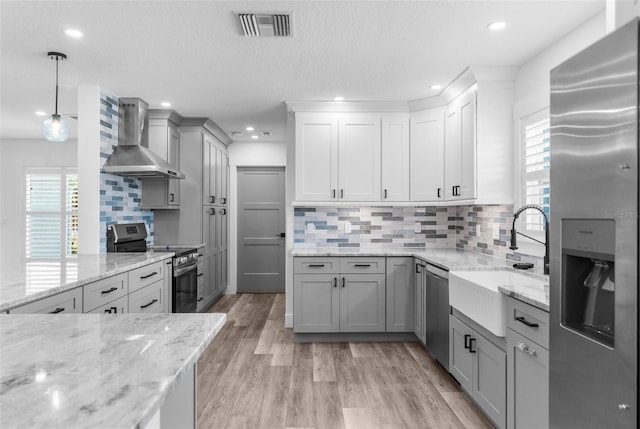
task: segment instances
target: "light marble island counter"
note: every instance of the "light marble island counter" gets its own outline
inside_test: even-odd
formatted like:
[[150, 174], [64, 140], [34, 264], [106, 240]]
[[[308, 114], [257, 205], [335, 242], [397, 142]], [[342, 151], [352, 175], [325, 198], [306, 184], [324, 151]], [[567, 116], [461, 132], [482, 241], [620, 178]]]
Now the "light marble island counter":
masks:
[[417, 249], [407, 248], [372, 249], [316, 247], [314, 248], [295, 248], [291, 249], [291, 255], [297, 257], [414, 257], [449, 271], [498, 270], [509, 270], [544, 281], [546, 284], [544, 288], [519, 287], [515, 285], [500, 285], [499, 290], [504, 294], [528, 303], [545, 311], [549, 312], [549, 276], [542, 274], [542, 266], [537, 266], [531, 270], [517, 270], [512, 267], [514, 261], [498, 258], [488, 255], [458, 249], [446, 248]]
[[161, 417], [160, 411], [175, 389], [176, 393], [185, 379], [194, 378], [194, 367], [198, 358], [226, 322], [226, 314], [122, 314], [0, 315], [0, 428], [42, 428], [48, 427], [81, 428], [142, 428], [156, 425]]
[[174, 254], [170, 252], [150, 252], [146, 253], [113, 253], [77, 255], [63, 259], [27, 262], [19, 266], [0, 266], [0, 313], [8, 309], [62, 292], [82, 286], [86, 284], [171, 258]]

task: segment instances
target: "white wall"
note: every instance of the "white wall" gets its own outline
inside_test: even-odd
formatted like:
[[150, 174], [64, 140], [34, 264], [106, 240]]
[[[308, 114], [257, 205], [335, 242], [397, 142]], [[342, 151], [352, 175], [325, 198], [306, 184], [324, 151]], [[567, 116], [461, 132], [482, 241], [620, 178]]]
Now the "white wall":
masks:
[[229, 186], [229, 200], [231, 215], [229, 221], [230, 222], [229, 229], [230, 234], [229, 247], [229, 286], [226, 293], [237, 293], [237, 167], [261, 166], [262, 167], [271, 166], [286, 167], [286, 142], [251, 142], [234, 142], [228, 146], [228, 152], [230, 169], [229, 176], [230, 181]]
[[0, 198], [2, 202], [0, 209], [0, 255], [2, 255], [2, 264], [6, 266], [15, 266], [15, 264], [22, 264], [25, 256], [24, 221], [24, 196], [25, 182], [24, 177], [25, 169], [29, 167], [77, 167], [77, 140], [70, 140], [63, 142], [51, 142], [40, 139], [36, 140], [0, 140]]
[[[514, 120], [514, 184], [521, 183], [522, 170], [520, 157], [522, 149], [520, 144], [521, 136], [522, 119], [550, 106], [550, 70], [605, 36], [606, 32], [606, 22], [605, 11], [603, 11], [581, 25], [570, 31], [562, 38], [532, 58], [520, 68], [515, 79], [513, 116]], [[542, 257], [544, 253], [544, 247], [523, 238], [519, 242], [519, 252]], [[514, 206], [522, 206], [524, 198], [520, 186], [514, 186]]]

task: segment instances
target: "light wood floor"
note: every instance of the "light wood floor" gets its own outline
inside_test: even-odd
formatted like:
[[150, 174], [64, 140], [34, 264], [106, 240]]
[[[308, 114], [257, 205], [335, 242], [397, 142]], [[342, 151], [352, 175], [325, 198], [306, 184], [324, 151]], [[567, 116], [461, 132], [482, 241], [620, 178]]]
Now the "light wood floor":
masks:
[[493, 428], [491, 424], [461, 391], [458, 385], [428, 354], [418, 342], [369, 343], [293, 343], [291, 329], [284, 329], [285, 294], [243, 294], [224, 296], [210, 311], [228, 313], [226, 325], [198, 361], [198, 428], [448, 428]]

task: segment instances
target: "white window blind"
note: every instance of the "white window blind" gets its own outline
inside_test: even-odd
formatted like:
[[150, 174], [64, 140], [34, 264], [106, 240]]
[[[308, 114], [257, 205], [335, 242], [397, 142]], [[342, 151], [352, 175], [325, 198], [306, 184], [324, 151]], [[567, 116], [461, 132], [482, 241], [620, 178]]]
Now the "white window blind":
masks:
[[78, 226], [78, 177], [75, 170], [64, 168], [52, 168], [50, 169], [28, 169], [26, 173], [25, 227], [26, 256], [28, 260], [33, 259], [62, 258], [77, 254], [78, 240], [77, 236]]
[[[538, 205], [542, 207], [545, 213], [549, 216], [550, 190], [549, 174], [550, 170], [550, 124], [549, 111], [546, 110], [523, 119], [523, 162], [523, 176], [525, 203]], [[525, 217], [525, 229], [530, 232], [544, 232], [544, 217], [538, 212], [529, 210], [524, 213]]]

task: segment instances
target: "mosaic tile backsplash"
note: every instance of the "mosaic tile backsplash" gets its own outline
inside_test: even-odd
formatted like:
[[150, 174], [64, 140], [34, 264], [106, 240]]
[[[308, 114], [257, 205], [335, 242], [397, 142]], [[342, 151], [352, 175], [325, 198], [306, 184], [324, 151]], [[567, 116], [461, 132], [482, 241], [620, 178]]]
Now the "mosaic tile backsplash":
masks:
[[[341, 207], [337, 208], [321, 207], [294, 207], [294, 247], [337, 247], [373, 249], [396, 248], [458, 248], [518, 261], [527, 261], [538, 258], [513, 252], [509, 248], [509, 243], [513, 209], [512, 205], [488, 205], [480, 206], [467, 205], [444, 207]], [[309, 224], [313, 224], [314, 232], [309, 232]], [[415, 232], [417, 226], [421, 232]]]
[[[154, 225], [153, 211], [140, 209], [141, 195], [141, 181], [136, 178], [124, 177], [100, 172], [100, 227], [101, 231], [100, 242], [100, 249], [102, 253], [106, 252], [106, 226], [116, 223], [131, 222], [144, 222], [147, 227], [148, 234], [147, 243], [153, 245]], [[103, 89], [101, 93], [100, 126], [100, 156], [105, 162], [118, 144], [118, 98], [112, 94], [106, 93]]]

